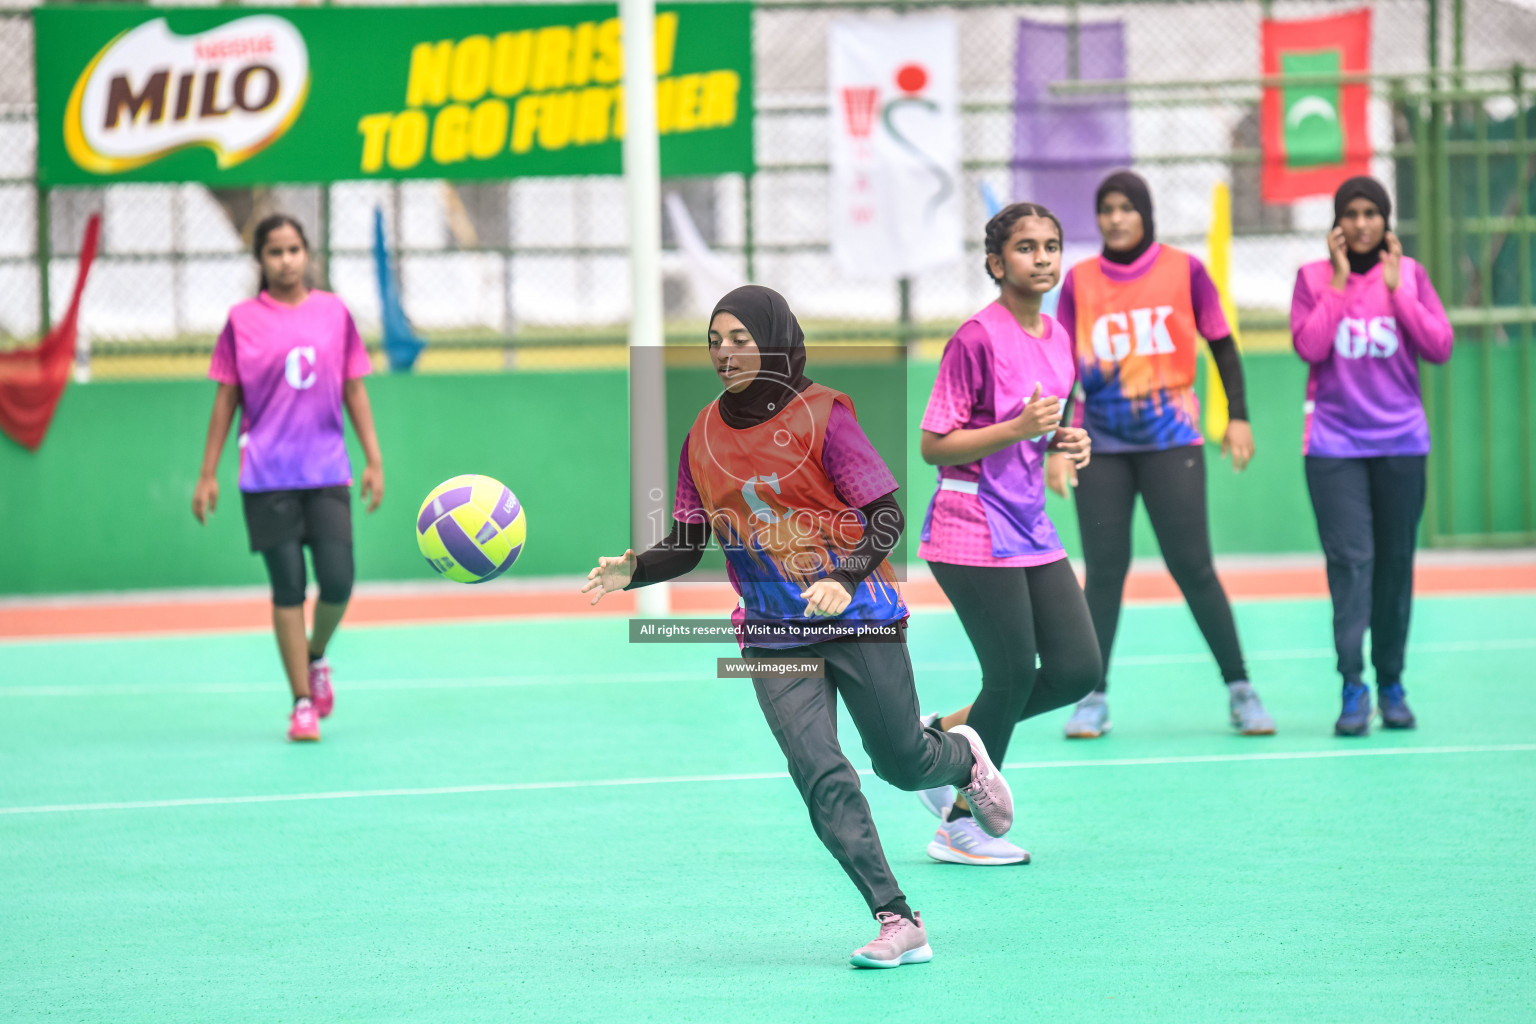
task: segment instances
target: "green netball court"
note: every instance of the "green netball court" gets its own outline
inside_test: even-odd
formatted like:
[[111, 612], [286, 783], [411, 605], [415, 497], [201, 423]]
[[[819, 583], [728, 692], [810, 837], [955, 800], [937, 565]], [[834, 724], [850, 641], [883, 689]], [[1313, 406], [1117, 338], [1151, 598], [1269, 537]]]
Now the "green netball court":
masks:
[[[712, 678], [720, 647], [627, 645], [622, 617], [344, 629], [332, 652], [340, 696], [321, 745], [284, 743], [286, 705], [269, 634], [246, 633], [0, 644], [0, 1019], [8, 1021], [554, 1021], [1529, 1021], [1536, 992], [1536, 701], [1532, 698], [1536, 595], [1424, 598], [1417, 603], [1408, 682], [1421, 729], [1338, 741], [1327, 601], [1246, 602], [1237, 608], [1254, 678], [1281, 725], [1276, 738], [1229, 736], [1218, 675], [1182, 605], [1130, 606], [1110, 691], [1117, 731], [1093, 744], [1060, 739], [1061, 712], [1021, 726], [1007, 760], [1032, 866], [978, 869], [931, 863], [922, 853], [934, 823], [913, 798], [865, 778], [888, 852], [913, 904], [925, 913], [936, 960], [883, 973], [848, 968], [845, 953], [874, 935], [860, 899], [816, 840], [748, 687]], [[910, 636], [924, 707], [951, 708], [974, 696], [976, 663], [953, 615], [916, 614]]]

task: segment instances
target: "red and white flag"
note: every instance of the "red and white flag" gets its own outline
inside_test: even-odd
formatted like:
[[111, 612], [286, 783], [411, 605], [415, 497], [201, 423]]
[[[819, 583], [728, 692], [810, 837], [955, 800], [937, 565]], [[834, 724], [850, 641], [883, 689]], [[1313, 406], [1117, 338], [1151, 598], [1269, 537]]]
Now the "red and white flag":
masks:
[[831, 136], [831, 251], [841, 271], [851, 277], [902, 277], [963, 259], [957, 29], [952, 17], [942, 15], [892, 19], [841, 19], [834, 22], [829, 36]]
[[40, 447], [69, 378], [75, 356], [79, 308], [86, 281], [97, 250], [101, 215], [95, 214], [88, 221], [79, 257], [77, 275], [71, 300], [65, 315], [36, 347], [0, 353], [0, 430], [30, 450], [35, 451]]

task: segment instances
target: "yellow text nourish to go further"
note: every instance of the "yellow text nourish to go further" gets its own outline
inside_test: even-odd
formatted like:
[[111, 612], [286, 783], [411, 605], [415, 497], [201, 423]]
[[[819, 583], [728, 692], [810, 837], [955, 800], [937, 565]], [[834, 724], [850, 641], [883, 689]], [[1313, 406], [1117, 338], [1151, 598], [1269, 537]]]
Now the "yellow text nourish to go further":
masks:
[[[365, 173], [416, 168], [428, 154], [437, 165], [491, 159], [506, 152], [524, 154], [536, 149], [549, 151], [608, 142], [624, 135], [623, 58], [620, 21], [615, 19], [415, 44], [412, 53], [403, 111], [365, 115], [357, 125], [362, 138], [360, 169]], [[719, 128], [736, 123], [741, 82], [739, 72], [727, 69], [671, 76], [680, 15], [671, 11], [656, 16], [655, 51], [658, 79], [658, 128], [663, 135]]]

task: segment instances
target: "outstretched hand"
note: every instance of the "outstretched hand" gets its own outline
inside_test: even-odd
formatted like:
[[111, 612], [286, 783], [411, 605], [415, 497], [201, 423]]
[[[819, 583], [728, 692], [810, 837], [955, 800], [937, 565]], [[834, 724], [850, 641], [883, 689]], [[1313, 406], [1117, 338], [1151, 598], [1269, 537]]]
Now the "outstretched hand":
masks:
[[600, 557], [597, 566], [590, 571], [587, 578], [588, 582], [580, 589], [583, 594], [594, 593], [590, 604], [596, 606], [605, 594], [625, 589], [632, 581], [637, 565], [637, 559], [632, 549], [627, 549], [621, 557]]

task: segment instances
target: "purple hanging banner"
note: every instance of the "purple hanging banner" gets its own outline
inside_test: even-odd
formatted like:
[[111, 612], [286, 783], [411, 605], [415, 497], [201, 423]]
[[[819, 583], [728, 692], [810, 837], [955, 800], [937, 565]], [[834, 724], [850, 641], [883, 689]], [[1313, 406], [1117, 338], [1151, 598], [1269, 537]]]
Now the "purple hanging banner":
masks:
[[1078, 55], [1076, 76], [1069, 74], [1069, 26], [1019, 20], [1017, 48], [1013, 199], [1040, 203], [1059, 216], [1069, 243], [1098, 243], [1093, 197], [1098, 184], [1109, 172], [1131, 165], [1131, 146], [1128, 105], [1125, 93], [1104, 93], [1076, 96], [1051, 94], [1050, 83], [1075, 78], [1083, 80], [1117, 80], [1126, 77], [1124, 26], [1119, 21], [1082, 24], [1076, 28]]

